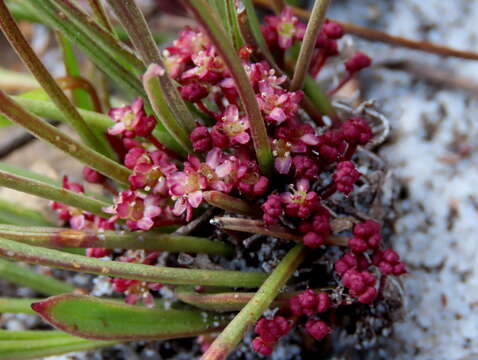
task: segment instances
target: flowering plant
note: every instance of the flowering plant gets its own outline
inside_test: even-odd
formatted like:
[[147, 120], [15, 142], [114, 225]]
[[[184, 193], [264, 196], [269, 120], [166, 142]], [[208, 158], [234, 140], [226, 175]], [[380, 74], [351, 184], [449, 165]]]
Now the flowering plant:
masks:
[[[33, 289], [55, 296], [30, 302], [32, 310], [59, 330], [71, 334], [63, 345], [53, 344], [45, 350], [33, 343], [31, 352], [18, 349], [14, 359], [111, 345], [123, 341], [165, 339], [199, 336], [204, 359], [224, 359], [233, 352], [249, 327], [255, 326], [250, 350], [262, 355], [270, 355], [281, 338], [302, 328], [304, 336], [320, 341], [341, 325], [337, 318], [343, 308], [372, 307], [381, 300], [388, 277], [405, 274], [405, 266], [394, 251], [383, 246], [381, 225], [368, 215], [356, 216], [355, 205], [349, 205], [356, 186], [364, 183], [366, 167], [357, 167], [360, 151], [376, 137], [369, 116], [342, 116], [329, 99], [372, 61], [359, 51], [345, 61], [343, 79], [325, 95], [314, 80], [331, 58], [341, 59], [338, 43], [344, 34], [343, 26], [324, 17], [329, 1], [317, 0], [306, 26], [288, 6], [259, 22], [252, 2], [189, 0], [181, 1], [196, 21], [198, 26], [185, 28], [171, 45], [159, 50], [139, 8], [133, 0], [108, 1], [135, 49], [121, 42], [100, 1], [90, 0], [92, 16], [69, 0], [26, 0], [16, 3], [62, 34], [64, 51], [71, 50], [65, 45], [74, 40], [94, 64], [134, 100], [127, 105], [109, 108], [107, 114], [74, 96], [71, 101], [37, 58], [15, 24], [4, 1], [0, 1], [0, 25], [8, 40], [52, 101], [11, 97], [0, 91], [0, 114], [84, 164], [83, 182], [96, 184], [103, 194], [88, 193], [82, 184], [65, 175], [61, 185], [18, 169], [0, 168], [0, 185], [49, 199], [63, 227], [0, 225], [0, 257], [108, 277], [113, 297], [124, 297], [125, 303], [84, 295], [67, 284], [37, 275]], [[39, 118], [51, 118], [68, 123], [82, 139], [76, 140]], [[189, 307], [172, 305], [168, 292]], [[211, 258], [205, 263], [190, 254], [207, 254]], [[63, 251], [70, 248], [87, 249], [82, 255]], [[69, 70], [78, 65], [70, 57]], [[51, 336], [65, 336], [52, 331]]]

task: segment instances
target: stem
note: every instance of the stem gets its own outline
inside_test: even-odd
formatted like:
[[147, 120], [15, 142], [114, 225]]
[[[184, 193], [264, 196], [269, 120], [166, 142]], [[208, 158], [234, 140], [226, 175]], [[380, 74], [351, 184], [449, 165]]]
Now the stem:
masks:
[[201, 360], [224, 360], [234, 349], [241, 340], [248, 328], [256, 322], [278, 294], [289, 278], [293, 274], [304, 258], [306, 254], [306, 248], [302, 245], [296, 245], [282, 260], [247, 304], [216, 339], [202, 357]]
[[47, 295], [55, 295], [65, 293], [74, 292], [75, 287], [65, 282], [61, 281], [49, 276], [43, 275], [23, 266], [21, 266], [6, 260], [0, 258], [0, 277], [12, 283], [30, 288], [40, 293]]
[[40, 139], [52, 145], [103, 174], [123, 184], [128, 184], [128, 177], [130, 173], [128, 169], [103, 155], [87, 147], [66, 135], [53, 126], [30, 114], [1, 91], [0, 92], [0, 111], [11, 120], [21, 126]]
[[231, 196], [218, 191], [207, 191], [203, 193], [204, 199], [211, 205], [220, 208], [229, 212], [247, 216], [260, 216], [260, 211], [256, 208], [252, 207], [250, 204], [245, 201]]
[[84, 195], [52, 185], [35, 180], [29, 179], [0, 170], [0, 185], [9, 188], [26, 193], [41, 197], [50, 200], [58, 202], [104, 217], [108, 217], [110, 215], [104, 213], [102, 209], [110, 205], [110, 204], [94, 199], [88, 197]]
[[[222, 229], [264, 235], [297, 242], [302, 242], [302, 236], [293, 233], [281, 226], [277, 226], [267, 227], [261, 220], [255, 220], [238, 218], [228, 217], [216, 217], [211, 220], [212, 224], [217, 226]], [[339, 236], [329, 236], [326, 240], [325, 244], [339, 246], [347, 246], [349, 240], [345, 237]]]
[[4, 34], [27, 68], [28, 68], [51, 99], [64, 114], [69, 123], [81, 137], [84, 142], [94, 149], [97, 149], [103, 153], [111, 155], [110, 149], [107, 145], [106, 138], [99, 139], [89, 128], [84, 120], [45, 67], [38, 58], [20, 31], [5, 4], [5, 0], [0, 0], [0, 26]]
[[226, 243], [210, 240], [205, 238], [190, 236], [161, 234], [153, 232], [126, 232], [91, 230], [76, 230], [65, 228], [41, 227], [29, 227], [5, 225], [0, 225], [0, 237], [35, 246], [60, 249], [65, 248], [76, 248], [139, 249], [178, 252], [203, 253], [213, 255], [223, 255], [225, 256], [233, 254], [233, 248]]
[[290, 89], [294, 91], [302, 89], [305, 77], [309, 70], [311, 59], [318, 35], [325, 19], [325, 15], [331, 0], [315, 0], [315, 1], [306, 30], [295, 67], [294, 74], [291, 82]]
[[[120, 1], [114, 0], [108, 0], [109, 4], [128, 33], [135, 48], [140, 55], [146, 68], [152, 64], [158, 64], [161, 68], [165, 68], [160, 55], [159, 50], [154, 40], [150, 30], [142, 13], [136, 4], [134, 0], [124, 0]], [[189, 134], [196, 126], [195, 122], [180, 94], [167, 72], [163, 72], [158, 74], [160, 86], [170, 110], [178, 121], [186, 131]]]
[[156, 282], [168, 284], [187, 285], [242, 287], [250, 288], [259, 287], [266, 278], [266, 274], [257, 272], [248, 272], [217, 270], [202, 270], [152, 266], [140, 264], [112, 261], [106, 261], [79, 255], [75, 255], [49, 249], [39, 248], [0, 238], [0, 256], [21, 261], [79, 272], [151, 282]]
[[257, 159], [263, 173], [267, 175], [271, 174], [273, 167], [273, 158], [265, 124], [253, 90], [249, 80], [235, 50], [229, 40], [225, 35], [225, 31], [221, 25], [217, 15], [209, 5], [206, 0], [183, 0], [184, 4], [192, 11], [196, 19], [204, 28], [209, 37], [216, 47], [223, 60], [234, 78], [237, 90], [239, 94], [250, 123], [250, 128]]
[[[343, 27], [346, 32], [371, 41], [376, 41], [421, 51], [447, 57], [449, 56], [472, 60], [478, 60], [478, 53], [459, 50], [444, 46], [424, 41], [417, 41], [397, 36], [390, 35], [384, 32], [357, 25], [338, 21], [331, 18], [330, 20], [339, 24]], [[310, 11], [292, 6], [293, 13], [300, 18], [304, 20], [308, 20], [310, 16]], [[253, 0], [257, 4], [272, 9], [273, 7], [269, 0]]]
[[[0, 332], [0, 341], [6, 341], [29, 340], [37, 340], [49, 338], [60, 338], [71, 337], [71, 335], [64, 333], [60, 331], [48, 330], [16, 330], [5, 330], [1, 329]], [[24, 300], [33, 301], [37, 299], [6, 299], [9, 300]], [[32, 313], [35, 314], [35, 313], [32, 309]], [[1, 299], [0, 302], [4, 300], [5, 299]]]

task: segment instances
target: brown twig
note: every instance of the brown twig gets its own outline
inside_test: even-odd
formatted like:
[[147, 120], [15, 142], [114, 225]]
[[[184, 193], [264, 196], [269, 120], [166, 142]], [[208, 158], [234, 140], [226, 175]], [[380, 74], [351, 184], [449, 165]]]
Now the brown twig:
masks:
[[[345, 32], [361, 37], [368, 40], [381, 42], [389, 44], [408, 48], [443, 56], [449, 56], [472, 60], [478, 60], [478, 53], [459, 50], [436, 44], [424, 41], [417, 41], [397, 36], [390, 35], [384, 32], [357, 25], [330, 19], [344, 27]], [[292, 7], [293, 13], [297, 16], [304, 20], [308, 20], [310, 13], [308, 10], [301, 9], [296, 7]], [[273, 10], [273, 8], [270, 0], [254, 0], [256, 4]]]
[[475, 97], [478, 97], [478, 83], [467, 77], [457, 75], [452, 71], [422, 63], [405, 61], [391, 61], [380, 64], [384, 68], [392, 70], [404, 71], [413, 75], [421, 79], [436, 85], [454, 88], [468, 92]]

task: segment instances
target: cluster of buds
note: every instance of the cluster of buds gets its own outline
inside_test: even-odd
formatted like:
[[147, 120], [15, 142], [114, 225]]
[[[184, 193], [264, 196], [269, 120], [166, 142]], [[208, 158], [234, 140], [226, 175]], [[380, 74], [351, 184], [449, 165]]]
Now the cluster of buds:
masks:
[[261, 318], [257, 323], [255, 327], [255, 332], [259, 335], [254, 338], [252, 345], [255, 352], [264, 355], [270, 355], [279, 339], [285, 335], [296, 325], [302, 324], [308, 334], [318, 341], [326, 337], [332, 330], [330, 326], [318, 317], [324, 314], [331, 308], [332, 304], [328, 295], [323, 292], [318, 293], [308, 289], [303, 292], [291, 298], [289, 302], [289, 307], [286, 312], [290, 314], [288, 318], [277, 315], [271, 319]]

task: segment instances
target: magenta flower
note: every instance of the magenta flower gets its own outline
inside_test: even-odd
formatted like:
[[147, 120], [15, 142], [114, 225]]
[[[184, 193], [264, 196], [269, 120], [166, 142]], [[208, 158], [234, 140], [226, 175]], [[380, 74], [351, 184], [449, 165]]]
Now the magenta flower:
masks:
[[221, 119], [222, 121], [220, 124], [223, 133], [228, 136], [232, 145], [240, 144], [243, 145], [248, 143], [250, 139], [250, 136], [247, 130], [249, 129], [249, 122], [246, 116], [240, 116], [238, 107], [234, 105], [229, 105], [226, 109]]
[[126, 219], [128, 227], [132, 230], [149, 230], [154, 226], [155, 220], [162, 212], [162, 208], [163, 202], [161, 198], [155, 195], [148, 195], [130, 190], [127, 190], [120, 193], [114, 205], [104, 209], [105, 213], [115, 214], [109, 221], [114, 222], [119, 218], [122, 219]]
[[[292, 8], [286, 6], [279, 16], [267, 16], [265, 19], [266, 25], [263, 29], [264, 34], [270, 45], [276, 45], [271, 43], [271, 41], [277, 42], [277, 45], [282, 49], [286, 49], [293, 45], [295, 40], [300, 40], [303, 38], [305, 30], [305, 25], [301, 23], [297, 17], [293, 15]], [[268, 34], [271, 32], [276, 34]]]
[[169, 188], [169, 192], [175, 203], [173, 210], [173, 213], [177, 216], [179, 216], [186, 212], [186, 220], [189, 221], [192, 216], [192, 209], [199, 207], [203, 199], [202, 191], [206, 188], [208, 183], [206, 177], [200, 174], [198, 166], [199, 161], [196, 157], [189, 156], [188, 161], [184, 165], [184, 171], [177, 171], [167, 176], [167, 184]]
[[224, 74], [225, 69], [224, 64], [221, 58], [214, 53], [214, 49], [212, 48], [207, 51], [202, 50], [197, 53], [192, 54], [191, 59], [195, 66], [191, 69], [187, 70], [182, 74], [181, 79], [183, 81], [200, 80], [208, 83], [215, 84], [219, 82], [222, 78]]
[[278, 125], [294, 117], [297, 112], [299, 103], [301, 102], [303, 96], [301, 91], [293, 92], [287, 92], [284, 90], [279, 88], [275, 88], [266, 80], [259, 81], [259, 92], [256, 96], [260, 109], [264, 114], [266, 120], [274, 124]]
[[137, 98], [132, 105], [110, 109], [108, 115], [117, 123], [108, 130], [109, 135], [118, 135], [122, 134], [127, 137], [132, 137], [139, 136], [146, 137], [150, 135], [156, 124], [156, 119], [152, 116], [147, 116], [144, 110], [143, 98]]

